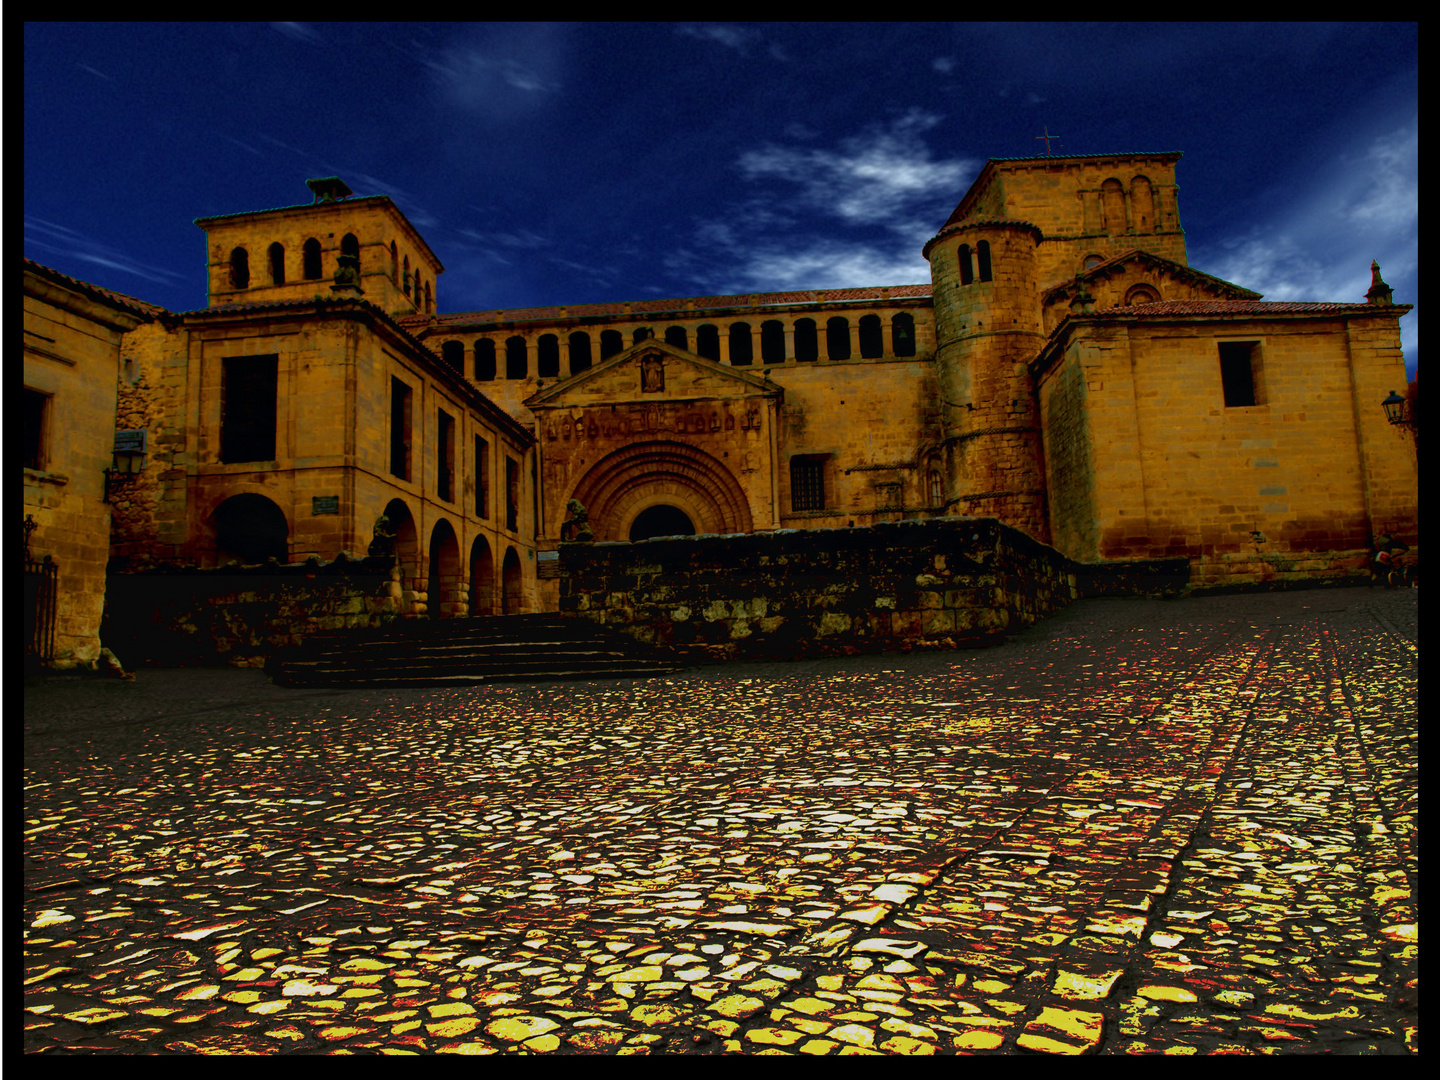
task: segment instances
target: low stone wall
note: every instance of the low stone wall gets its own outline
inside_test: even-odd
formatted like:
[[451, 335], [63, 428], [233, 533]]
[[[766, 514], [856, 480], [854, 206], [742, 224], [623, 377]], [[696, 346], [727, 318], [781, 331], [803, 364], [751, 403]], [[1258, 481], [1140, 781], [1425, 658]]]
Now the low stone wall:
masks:
[[938, 518], [829, 530], [786, 530], [750, 535], [665, 538], [631, 543], [563, 544], [560, 549], [560, 611], [624, 631], [641, 642], [674, 650], [691, 659], [781, 658], [985, 644], [1059, 610], [1082, 595], [1174, 593], [1185, 586], [1187, 565], [1183, 558], [1085, 568], [995, 519]]
[[408, 606], [390, 558], [335, 563], [255, 566], [109, 576], [101, 640], [127, 668], [149, 665], [178, 666], [260, 666], [275, 649], [296, 644], [317, 631], [380, 627], [398, 618]]

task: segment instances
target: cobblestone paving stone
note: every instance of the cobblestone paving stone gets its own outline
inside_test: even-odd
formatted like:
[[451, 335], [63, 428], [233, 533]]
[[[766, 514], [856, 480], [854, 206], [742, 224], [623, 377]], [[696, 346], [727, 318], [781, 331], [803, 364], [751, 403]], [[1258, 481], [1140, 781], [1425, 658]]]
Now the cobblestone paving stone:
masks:
[[991, 650], [706, 668], [650, 681], [399, 691], [285, 691], [250, 671], [142, 671], [133, 685], [70, 676], [27, 689], [25, 712], [25, 1050], [96, 1053], [672, 1053], [857, 1054], [1412, 1053], [1417, 1051], [1417, 591], [1349, 590], [1173, 601], [1089, 600]]

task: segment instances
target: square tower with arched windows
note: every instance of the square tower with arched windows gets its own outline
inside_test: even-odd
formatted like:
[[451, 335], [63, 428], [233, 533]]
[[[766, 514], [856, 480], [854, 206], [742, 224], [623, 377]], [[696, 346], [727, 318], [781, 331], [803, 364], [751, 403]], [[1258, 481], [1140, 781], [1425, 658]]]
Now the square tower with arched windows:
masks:
[[361, 296], [393, 315], [432, 314], [437, 310], [437, 281], [444, 268], [423, 238], [387, 195], [353, 197], [350, 188], [336, 176], [306, 181], [314, 195], [312, 203], [195, 219], [207, 235], [208, 306], [303, 299], [332, 295]]

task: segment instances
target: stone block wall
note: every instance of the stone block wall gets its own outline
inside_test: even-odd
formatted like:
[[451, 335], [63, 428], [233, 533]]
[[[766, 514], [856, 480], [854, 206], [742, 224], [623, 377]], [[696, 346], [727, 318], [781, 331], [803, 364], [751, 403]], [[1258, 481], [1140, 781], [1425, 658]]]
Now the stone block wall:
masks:
[[1123, 591], [1143, 581], [1173, 589], [1184, 585], [1184, 560], [1159, 561], [1127, 585], [1106, 568], [1083, 568], [994, 518], [941, 518], [826, 530], [785, 530], [763, 535], [663, 538], [632, 544], [561, 544], [560, 611], [626, 632], [643, 643], [673, 649], [690, 660], [783, 658], [984, 644], [1054, 613], [1081, 596], [1085, 583], [1102, 592], [1107, 581]]
[[349, 563], [275, 565], [117, 575], [109, 579], [101, 638], [127, 668], [149, 665], [178, 666], [260, 666], [275, 649], [301, 643], [307, 635], [322, 631], [381, 627], [400, 617], [408, 601], [389, 559], [368, 559]]

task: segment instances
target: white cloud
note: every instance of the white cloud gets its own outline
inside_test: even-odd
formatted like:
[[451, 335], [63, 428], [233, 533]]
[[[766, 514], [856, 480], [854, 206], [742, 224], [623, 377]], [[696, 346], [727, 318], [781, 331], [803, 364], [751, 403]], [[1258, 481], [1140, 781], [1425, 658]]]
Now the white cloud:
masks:
[[294, 40], [315, 44], [323, 44], [325, 39], [315, 30], [307, 24], [299, 22], [271, 22], [271, 27], [281, 34]]
[[943, 74], [949, 74], [954, 71], [957, 65], [955, 59], [951, 57], [938, 57], [931, 61], [932, 68], [937, 72]]
[[[24, 221], [24, 245], [27, 252], [35, 250], [58, 254], [68, 259], [86, 263], [160, 284], [168, 285], [183, 279], [185, 275], [139, 262], [68, 227], [27, 215]], [[35, 260], [46, 264], [47, 259]]]
[[981, 162], [962, 159], [932, 160], [921, 135], [941, 121], [940, 117], [913, 109], [887, 129], [874, 128], [857, 137], [844, 140], [837, 150], [772, 146], [743, 154], [738, 164], [746, 179], [776, 178], [799, 186], [799, 200], [811, 209], [853, 224], [896, 224], [899, 217], [920, 204], [959, 196], [967, 180], [977, 171]]
[[467, 39], [426, 53], [421, 58], [448, 102], [468, 112], [493, 121], [508, 121], [531, 115], [563, 89], [561, 74], [565, 65], [567, 28], [554, 24], [532, 23], [524, 24], [482, 24], [467, 30]]

